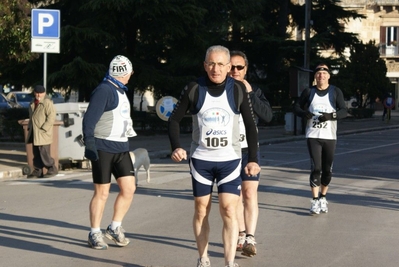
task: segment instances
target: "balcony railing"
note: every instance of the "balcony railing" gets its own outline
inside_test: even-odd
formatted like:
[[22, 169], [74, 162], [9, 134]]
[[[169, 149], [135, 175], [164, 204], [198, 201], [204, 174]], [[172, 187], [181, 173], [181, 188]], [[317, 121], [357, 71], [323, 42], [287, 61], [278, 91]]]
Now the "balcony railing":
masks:
[[380, 56], [385, 57], [398, 57], [399, 55], [398, 50], [398, 46], [388, 45], [383, 44], [382, 46], [381, 44], [379, 50]]

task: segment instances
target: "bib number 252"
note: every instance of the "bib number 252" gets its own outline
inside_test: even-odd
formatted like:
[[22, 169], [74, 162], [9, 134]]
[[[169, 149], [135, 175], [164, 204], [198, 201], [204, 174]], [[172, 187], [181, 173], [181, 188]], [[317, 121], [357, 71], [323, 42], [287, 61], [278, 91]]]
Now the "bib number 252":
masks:
[[323, 122], [313, 121], [312, 124], [312, 128], [326, 128], [327, 126], [327, 122]]

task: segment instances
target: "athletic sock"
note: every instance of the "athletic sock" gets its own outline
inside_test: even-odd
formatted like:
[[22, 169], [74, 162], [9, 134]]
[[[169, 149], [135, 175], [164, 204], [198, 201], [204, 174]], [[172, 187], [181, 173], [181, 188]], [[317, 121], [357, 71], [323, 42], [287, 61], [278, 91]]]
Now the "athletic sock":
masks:
[[319, 198], [317, 197], [313, 197], [313, 200], [319, 200]]
[[112, 221], [111, 224], [111, 230], [115, 230], [117, 227], [121, 226], [121, 222]]
[[91, 228], [90, 234], [91, 232], [92, 234], [95, 233], [101, 232], [101, 229], [99, 228]]
[[324, 197], [325, 198], [327, 196], [320, 193], [319, 198], [323, 198]]

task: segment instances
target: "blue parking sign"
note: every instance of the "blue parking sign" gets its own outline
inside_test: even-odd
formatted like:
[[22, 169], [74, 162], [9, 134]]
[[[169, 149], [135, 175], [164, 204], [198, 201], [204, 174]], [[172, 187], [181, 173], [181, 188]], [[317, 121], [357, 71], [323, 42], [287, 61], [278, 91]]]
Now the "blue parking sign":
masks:
[[60, 38], [60, 10], [40, 9], [32, 9], [31, 14], [31, 34], [32, 38]]

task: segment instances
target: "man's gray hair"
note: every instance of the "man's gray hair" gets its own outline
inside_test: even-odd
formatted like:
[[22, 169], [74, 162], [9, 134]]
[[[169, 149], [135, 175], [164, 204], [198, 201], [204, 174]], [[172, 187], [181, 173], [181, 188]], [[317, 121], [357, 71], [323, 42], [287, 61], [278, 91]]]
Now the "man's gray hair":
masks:
[[219, 45], [215, 45], [210, 47], [206, 50], [205, 61], [207, 61], [209, 54], [213, 53], [214, 52], [222, 52], [226, 54], [228, 62], [230, 62], [230, 53], [229, 49], [223, 46]]

